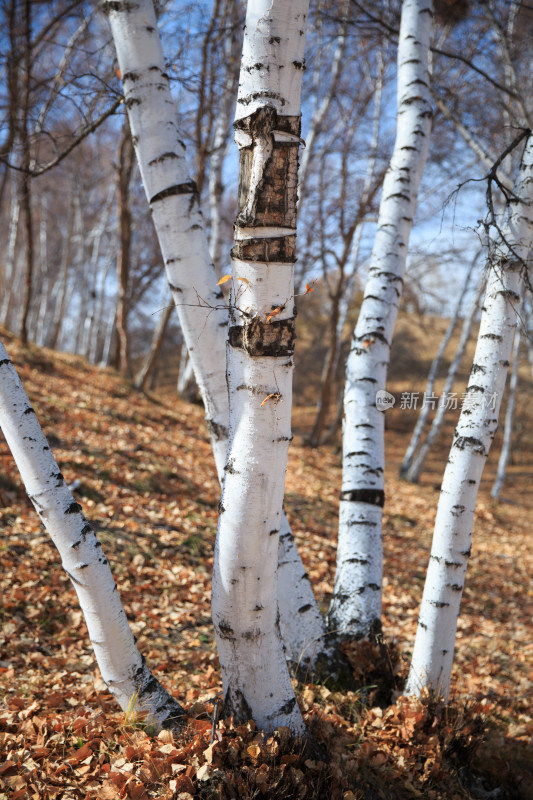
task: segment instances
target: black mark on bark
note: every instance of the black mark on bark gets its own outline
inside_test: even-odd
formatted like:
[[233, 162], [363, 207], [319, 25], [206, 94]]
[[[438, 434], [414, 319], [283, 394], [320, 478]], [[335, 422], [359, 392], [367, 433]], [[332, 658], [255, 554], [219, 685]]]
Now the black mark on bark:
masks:
[[195, 181], [189, 180], [183, 183], [171, 186], [155, 194], [150, 200], [150, 204], [160, 201], [168, 197], [178, 195], [189, 194], [196, 198], [197, 196], [197, 187]]
[[385, 500], [385, 494], [384, 490], [376, 489], [356, 489], [352, 490], [346, 490], [341, 492], [340, 501], [356, 502], [360, 502], [383, 507]]

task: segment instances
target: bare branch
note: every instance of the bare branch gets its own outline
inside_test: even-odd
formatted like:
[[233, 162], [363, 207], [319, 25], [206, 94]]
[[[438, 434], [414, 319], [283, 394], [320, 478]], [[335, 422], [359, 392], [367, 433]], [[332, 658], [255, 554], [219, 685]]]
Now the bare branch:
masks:
[[[456, 52], [450, 52], [434, 46], [430, 46], [431, 52], [442, 56], [446, 58], [453, 59], [462, 62], [472, 70], [481, 76], [497, 89], [511, 97], [518, 99], [518, 95], [514, 91], [497, 81], [481, 68], [475, 65], [472, 60]], [[357, 0], [352, 0], [352, 3], [363, 13], [367, 16], [369, 20], [376, 23], [386, 31], [390, 35], [397, 38], [399, 31], [388, 23], [381, 17], [370, 12]]]
[[36, 177], [45, 173], [57, 165], [68, 155], [75, 149], [77, 145], [98, 128], [109, 116], [113, 115], [123, 101], [123, 97], [118, 97], [112, 105], [101, 114], [99, 118], [86, 125], [64, 151], [51, 161], [41, 167], [34, 169], [28, 169], [9, 162], [9, 160], [0, 157], [0, 162], [5, 164], [8, 168], [28, 174], [32, 177]]

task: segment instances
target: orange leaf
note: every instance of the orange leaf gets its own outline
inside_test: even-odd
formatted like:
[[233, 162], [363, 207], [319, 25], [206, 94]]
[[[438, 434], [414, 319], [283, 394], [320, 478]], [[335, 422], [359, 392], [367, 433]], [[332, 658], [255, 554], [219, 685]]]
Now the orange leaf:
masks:
[[86, 758], [92, 755], [92, 750], [89, 744], [85, 743], [73, 756], [66, 760], [68, 764], [74, 765], [78, 764]]
[[129, 797], [133, 800], [149, 800], [148, 794], [146, 792], [145, 786], [141, 783], [136, 783], [128, 785], [128, 789]]
[[252, 744], [247, 748], [247, 752], [250, 756], [252, 759], [256, 760], [259, 756], [261, 753], [261, 748], [256, 744]]
[[306, 283], [305, 293], [303, 294], [306, 294], [314, 291], [314, 287], [308, 283]]
[[261, 406], [262, 407], [266, 404], [269, 399], [274, 398], [278, 398], [281, 396], [277, 393], [271, 393], [262, 401]]
[[116, 73], [116, 75], [120, 80], [122, 76], [121, 70], [118, 67], [115, 71]]
[[195, 719], [193, 718], [188, 718], [188, 726], [193, 730], [199, 732], [203, 732], [210, 731], [212, 727], [212, 723], [211, 721]]
[[275, 316], [277, 316], [281, 311], [281, 309], [282, 308], [278, 307], [274, 309], [267, 315], [266, 320], [268, 323]]
[[217, 285], [221, 285], [225, 283], [231, 279], [231, 275], [224, 275], [217, 283]]
[[248, 285], [250, 285], [250, 281], [246, 278], [242, 277], [238, 277], [237, 280], [240, 281], [244, 282]]

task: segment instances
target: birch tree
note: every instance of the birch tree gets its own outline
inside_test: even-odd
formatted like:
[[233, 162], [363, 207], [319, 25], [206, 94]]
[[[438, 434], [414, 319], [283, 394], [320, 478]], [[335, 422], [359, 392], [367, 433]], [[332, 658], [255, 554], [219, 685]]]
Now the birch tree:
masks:
[[[227, 334], [228, 312], [217, 283], [216, 272], [211, 262], [194, 184], [189, 178], [184, 147], [176, 122], [178, 114], [171, 96], [152, 0], [142, 0], [133, 7], [127, 3], [103, 3], [103, 10], [108, 14], [124, 86], [125, 102], [144, 187], [150, 204], [170, 286], [184, 337], [204, 403], [219, 479], [223, 479], [225, 472], [229, 412], [226, 379], [225, 339]], [[325, 627], [287, 520], [283, 513], [279, 541], [280, 621], [289, 659], [295, 663], [313, 661], [324, 647]]]
[[489, 254], [487, 286], [475, 355], [464, 403], [455, 433], [441, 488], [429, 564], [425, 584], [407, 688], [407, 692], [418, 695], [424, 690], [447, 699], [450, 686], [457, 622], [467, 566], [471, 550], [473, 521], [476, 499], [483, 470], [497, 426], [500, 405], [509, 364], [518, 308], [533, 237], [533, 137], [528, 130], [526, 145], [508, 208], [504, 227], [498, 229]]
[[3, 294], [0, 306], [0, 321], [2, 325], [6, 326], [8, 318], [8, 314], [10, 303], [12, 299], [12, 291], [15, 280], [16, 245], [19, 232], [20, 201], [18, 189], [14, 186], [11, 199], [8, 237], [5, 258], [2, 272]]
[[458, 345], [447, 375], [442, 392], [442, 398], [445, 402], [440, 402], [430, 427], [424, 439], [405, 474], [406, 480], [416, 483], [420, 479], [426, 459], [443, 426], [448, 403], [453, 391], [454, 384], [462, 362], [470, 337], [472, 328], [479, 308], [479, 304], [485, 288], [485, 279], [483, 275], [464, 320]]
[[[425, 397], [432, 397], [440, 366], [446, 349], [452, 337], [458, 321], [465, 296], [468, 290], [471, 274], [479, 257], [480, 253], [478, 252], [468, 271], [453, 313], [444, 336], [441, 341], [436, 355], [431, 365], [426, 385]], [[408, 445], [400, 470], [400, 477], [415, 482], [419, 479], [419, 470], [412, 469], [412, 465], [417, 449], [420, 445], [429, 414], [430, 404], [426, 402], [422, 407], [414, 430]], [[479, 290], [476, 296], [476, 302], [471, 304], [470, 311], [466, 318], [463, 330], [467, 327], [467, 336], [462, 335], [456, 354], [449, 371], [445, 389], [442, 396], [446, 397], [453, 386], [453, 380], [466, 346], [474, 316], [478, 306], [479, 297], [483, 283], [481, 281]], [[460, 347], [464, 341], [464, 348]], [[460, 358], [456, 357], [460, 351]]]
[[248, 3], [235, 125], [240, 157], [239, 205], [232, 256], [232, 287], [227, 365], [230, 412], [229, 441], [214, 560], [212, 611], [222, 673], [225, 710], [241, 722], [251, 716], [262, 729], [271, 730], [284, 724], [300, 735], [304, 728], [287, 669], [278, 622], [276, 571], [288, 446], [291, 436], [292, 359], [294, 348], [294, 276], [298, 159], [300, 140], [300, 96], [308, 2], [302, 0], [289, 4], [279, 0]]
[[[505, 416], [503, 439], [497, 470], [497, 475], [491, 490], [491, 496], [496, 499], [499, 498], [505, 479], [506, 471], [511, 452], [513, 425], [516, 400], [516, 391], [518, 384], [519, 351], [521, 338], [520, 331], [520, 327], [517, 327], [515, 334], [511, 359], [511, 371], [506, 411]], [[517, 316], [520, 320], [520, 308]]]
[[[376, 71], [365, 80], [362, 75], [358, 81], [357, 95], [346, 97], [352, 109], [350, 121], [343, 119], [342, 133], [334, 129], [333, 138], [341, 147], [337, 158], [332, 154], [333, 142], [326, 139], [317, 160], [325, 174], [324, 184], [331, 183], [331, 161], [340, 160], [340, 182], [332, 187], [331, 200], [327, 201], [328, 190], [323, 184], [318, 192], [319, 219], [316, 223], [318, 234], [315, 238], [319, 248], [319, 260], [322, 264], [324, 286], [330, 303], [328, 342], [321, 379], [315, 422], [309, 440], [312, 447], [318, 446], [328, 437], [323, 434], [328, 419], [336, 375], [339, 365], [342, 335], [355, 288], [363, 227], [371, 211], [375, 212], [375, 197], [382, 185], [384, 169], [376, 166], [380, 137], [385, 61], [381, 48], [376, 55]], [[352, 197], [355, 176], [350, 168], [355, 150], [362, 154], [362, 135], [370, 127], [369, 152], [362, 187], [356, 191], [357, 200]], [[339, 76], [338, 59], [344, 61], [346, 71], [355, 72], [355, 66], [341, 57], [340, 44], [335, 53], [333, 78], [334, 82], [328, 95], [334, 97]], [[312, 142], [316, 142], [316, 126], [323, 126], [326, 109], [321, 106], [313, 119], [311, 128]], [[344, 43], [346, 19], [344, 20], [339, 42]], [[366, 113], [372, 96], [372, 115], [369, 121]], [[337, 246], [331, 228], [338, 230], [339, 241]], [[308, 142], [306, 138], [306, 151], [309, 165]], [[327, 267], [333, 261], [333, 270]]]
[[347, 364], [344, 401], [343, 472], [339, 519], [339, 535], [334, 593], [328, 616], [329, 629], [342, 636], [365, 636], [380, 625], [382, 570], [382, 509], [384, 502], [384, 412], [376, 406], [377, 391], [384, 390], [391, 342], [400, 300], [409, 238], [416, 206], [417, 192], [428, 150], [432, 115], [428, 73], [428, 56], [433, 4], [425, 0], [405, 0], [402, 9], [397, 68], [398, 102], [396, 142], [383, 186], [376, 237], [364, 296]]
[[[213, 444], [217, 463], [224, 464], [227, 430], [227, 393], [223, 368], [225, 360], [223, 329], [227, 312], [221, 305], [222, 295], [216, 284], [216, 275], [210, 260], [195, 184], [189, 177], [184, 145], [177, 126], [175, 108], [171, 95], [152, 0], [145, 0], [136, 4], [104, 2], [102, 6], [109, 18], [122, 77], [126, 108], [142, 179], [165, 263], [167, 277], [179, 315], [181, 327], [193, 364], [206, 409], [206, 418]], [[200, 355], [198, 343], [204, 339], [210, 342]], [[199, 302], [196, 286], [203, 302]]]
[[185, 712], [152, 675], [136, 645], [107, 560], [92, 527], [83, 514], [81, 507], [74, 499], [59, 469], [33, 409], [4, 346], [0, 342], [0, 425], [19, 470], [29, 497], [60, 555], [62, 564], [76, 591], [102, 677], [122, 709], [130, 713], [146, 715], [148, 721], [163, 727], [178, 730], [182, 725]]

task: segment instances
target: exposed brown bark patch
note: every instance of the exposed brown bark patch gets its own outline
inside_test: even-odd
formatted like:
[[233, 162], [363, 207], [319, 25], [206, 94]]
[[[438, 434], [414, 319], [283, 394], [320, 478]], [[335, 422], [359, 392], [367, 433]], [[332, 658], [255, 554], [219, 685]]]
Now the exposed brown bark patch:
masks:
[[232, 249], [231, 254], [232, 258], [246, 261], [272, 263], [270, 262], [294, 263], [296, 260], [296, 235], [282, 236], [284, 237], [250, 239], [242, 241], [236, 241]]
[[267, 356], [280, 357], [292, 355], [294, 351], [295, 331], [295, 323], [293, 318], [277, 321], [263, 322], [259, 318], [255, 318], [241, 326], [233, 326], [229, 328], [229, 342], [232, 347], [241, 348], [252, 356]]
[[[299, 139], [281, 142], [275, 140], [274, 131], [285, 132], [300, 137], [300, 116], [279, 116], [272, 106], [266, 105], [249, 116], [236, 122], [234, 127], [251, 135], [251, 146], [240, 148], [240, 160], [239, 209], [235, 223], [237, 227], [251, 227], [262, 226], [296, 228], [298, 161]], [[266, 260], [262, 256], [256, 260]]]

